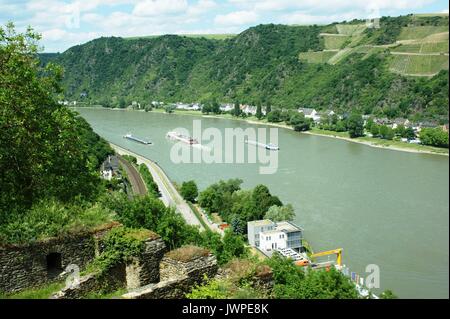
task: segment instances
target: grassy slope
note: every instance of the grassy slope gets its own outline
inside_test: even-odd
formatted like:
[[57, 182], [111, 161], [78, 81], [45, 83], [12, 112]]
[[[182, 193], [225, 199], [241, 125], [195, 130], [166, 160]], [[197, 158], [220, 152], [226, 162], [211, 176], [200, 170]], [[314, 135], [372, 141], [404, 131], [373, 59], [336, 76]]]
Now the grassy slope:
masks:
[[0, 299], [47, 299], [54, 293], [58, 291], [64, 287], [64, 283], [57, 282], [55, 283], [51, 283], [42, 287], [34, 288], [27, 289], [16, 293], [0, 294]]

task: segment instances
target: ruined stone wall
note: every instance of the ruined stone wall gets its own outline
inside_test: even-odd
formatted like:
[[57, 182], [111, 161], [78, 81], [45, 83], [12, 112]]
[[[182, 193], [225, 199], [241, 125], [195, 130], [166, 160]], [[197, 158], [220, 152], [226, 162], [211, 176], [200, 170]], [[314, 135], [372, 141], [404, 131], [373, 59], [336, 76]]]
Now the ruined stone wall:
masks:
[[77, 285], [66, 287], [61, 290], [53, 295], [50, 299], [79, 299], [84, 297], [91, 292], [112, 291], [125, 287], [126, 283], [125, 269], [125, 265], [119, 264], [112, 268], [107, 274], [103, 276], [99, 276], [95, 274], [89, 274], [81, 277]]
[[66, 287], [52, 296], [52, 299], [75, 299], [82, 298], [92, 292], [111, 292], [120, 288], [135, 289], [149, 284], [158, 282], [160, 277], [159, 270], [160, 263], [166, 249], [164, 241], [159, 237], [155, 238], [150, 238], [144, 241], [144, 248], [142, 253], [138, 256], [133, 257], [127, 264], [119, 264], [100, 276], [93, 274], [89, 274], [81, 277], [78, 285], [71, 287]]
[[201, 256], [185, 262], [172, 259], [166, 256], [162, 260], [160, 266], [160, 282], [156, 284], [150, 284], [133, 290], [121, 296], [126, 299], [176, 299], [185, 298], [185, 295], [191, 291], [195, 284], [200, 284], [204, 279], [205, 274], [209, 278], [214, 278], [218, 269], [216, 257], [211, 254], [207, 256]]
[[140, 256], [134, 257], [132, 259], [126, 266], [126, 280], [128, 289], [133, 289], [153, 283], [159, 282], [160, 278], [160, 263], [166, 250], [166, 246], [162, 239], [147, 241], [144, 243], [145, 247], [143, 252]]
[[203, 281], [205, 275], [209, 278], [213, 278], [216, 274], [218, 269], [216, 257], [210, 253], [207, 257], [198, 257], [194, 259], [187, 262], [178, 261], [167, 257], [164, 257], [161, 262], [160, 269], [160, 273], [161, 281], [170, 280], [174, 278], [188, 276], [194, 284]]
[[131, 291], [127, 293], [122, 296], [123, 299], [180, 299], [185, 298], [186, 293], [190, 292], [192, 288], [192, 282], [190, 278], [186, 276], [182, 276], [174, 279], [163, 281], [156, 284], [151, 284]]
[[[45, 283], [53, 281], [57, 278], [58, 272], [62, 272], [69, 264], [75, 264], [82, 268], [95, 257], [95, 242], [91, 235], [85, 236], [76, 236], [68, 238], [59, 239], [55, 238], [44, 242], [40, 242], [26, 246], [20, 246], [0, 247], [0, 291], [9, 292], [18, 291], [30, 287], [41, 285]], [[48, 263], [47, 258], [52, 253], [60, 254], [60, 266], [48, 268]]]
[[[7, 292], [15, 292], [27, 288], [39, 286], [53, 281], [57, 279], [59, 274], [70, 264], [76, 264], [81, 270], [95, 257], [100, 242], [105, 233], [119, 224], [112, 223], [87, 233], [69, 235], [62, 237], [51, 238], [26, 245], [0, 245], [0, 291]], [[57, 261], [49, 262], [49, 258], [50, 254], [58, 254]]]

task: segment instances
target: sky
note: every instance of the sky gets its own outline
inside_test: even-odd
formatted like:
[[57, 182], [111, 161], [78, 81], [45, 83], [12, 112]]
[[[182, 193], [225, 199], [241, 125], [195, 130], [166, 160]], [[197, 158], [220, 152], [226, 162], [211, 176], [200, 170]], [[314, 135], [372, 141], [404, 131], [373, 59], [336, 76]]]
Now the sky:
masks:
[[277, 0], [83, 0], [71, 1], [63, 0], [38, 0], [30, 1], [22, 0], [10, 1], [0, 0], [0, 26], [10, 21], [14, 22], [18, 30], [23, 31], [28, 25], [42, 35], [41, 44], [46, 52], [62, 52], [72, 46], [83, 43], [102, 36], [118, 36], [125, 37], [170, 34], [210, 34], [239, 33], [252, 26], [269, 23], [284, 24], [323, 24], [348, 20], [355, 18], [364, 19], [382, 16], [395, 16], [411, 13], [448, 13], [448, 2], [444, 0]]

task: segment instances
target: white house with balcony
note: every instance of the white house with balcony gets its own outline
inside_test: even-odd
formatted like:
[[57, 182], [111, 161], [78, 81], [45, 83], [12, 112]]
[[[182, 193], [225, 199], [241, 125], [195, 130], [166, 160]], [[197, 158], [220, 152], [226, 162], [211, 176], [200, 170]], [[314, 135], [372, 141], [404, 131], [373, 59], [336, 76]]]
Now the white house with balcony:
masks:
[[252, 221], [247, 223], [248, 239], [250, 245], [259, 249], [263, 252], [270, 254], [272, 251], [289, 248], [295, 251], [300, 252], [302, 248], [303, 229], [293, 223], [288, 221], [276, 222], [266, 219], [264, 220]]

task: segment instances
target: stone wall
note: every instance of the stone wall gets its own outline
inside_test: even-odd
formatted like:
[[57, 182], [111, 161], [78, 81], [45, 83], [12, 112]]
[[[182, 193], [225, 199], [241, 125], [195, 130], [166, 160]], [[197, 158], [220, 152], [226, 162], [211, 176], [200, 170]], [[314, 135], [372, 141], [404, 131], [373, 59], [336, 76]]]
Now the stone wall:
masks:
[[143, 253], [139, 256], [133, 257], [131, 261], [126, 264], [126, 280], [128, 289], [133, 289], [153, 283], [159, 282], [160, 278], [160, 263], [166, 249], [166, 247], [162, 239], [160, 239], [146, 241]]
[[160, 273], [161, 281], [170, 280], [178, 277], [180, 278], [186, 276], [190, 278], [193, 283], [198, 283], [203, 281], [205, 275], [209, 278], [213, 278], [216, 274], [218, 269], [216, 257], [210, 253], [207, 257], [197, 257], [191, 260], [186, 262], [175, 260], [166, 256], [162, 259], [160, 267]]
[[161, 282], [156, 284], [152, 284], [130, 291], [122, 296], [122, 298], [129, 299], [176, 299], [185, 298], [185, 295], [190, 292], [195, 285], [203, 282], [205, 275], [209, 278], [214, 278], [218, 269], [216, 257], [211, 254], [204, 256], [199, 256], [187, 261], [182, 261], [171, 258], [166, 253], [160, 264], [160, 276]]
[[144, 245], [143, 251], [139, 256], [135, 256], [126, 264], [120, 264], [100, 276], [93, 274], [89, 274], [80, 278], [79, 284], [73, 287], [68, 287], [63, 289], [52, 296], [52, 299], [75, 299], [82, 298], [91, 292], [111, 292], [121, 288], [134, 289], [147, 285], [158, 282], [160, 277], [159, 266], [166, 250], [165, 242], [158, 236], [154, 236], [143, 241]]
[[151, 284], [131, 291], [121, 296], [124, 299], [180, 299], [185, 298], [186, 293], [188, 293], [192, 288], [192, 282], [190, 278], [186, 276], [182, 276], [169, 280], [163, 281], [156, 284]]
[[80, 234], [74, 234], [56, 238], [51, 238], [26, 245], [4, 245], [0, 246], [0, 291], [7, 292], [15, 292], [27, 288], [39, 286], [57, 280], [59, 276], [68, 265], [73, 264], [77, 265], [81, 269], [95, 257], [101, 239], [107, 231], [119, 224], [113, 223], [92, 231]]
[[126, 280], [125, 275], [125, 265], [120, 264], [112, 268], [107, 275], [99, 277], [95, 274], [89, 274], [81, 277], [77, 285], [66, 287], [61, 290], [53, 295], [50, 299], [79, 299], [85, 297], [88, 293], [95, 292], [100, 292], [104, 290], [110, 291], [114, 291], [125, 287]]

